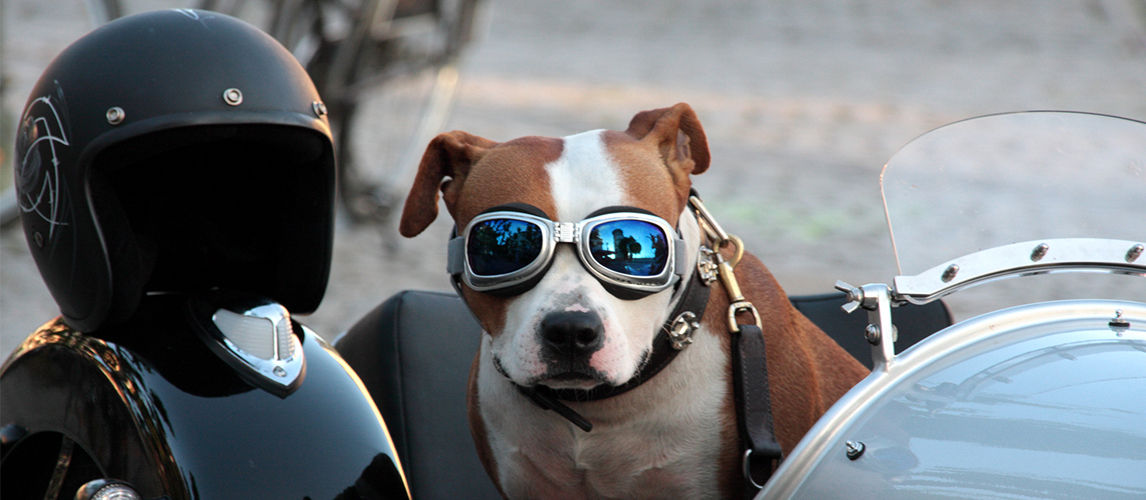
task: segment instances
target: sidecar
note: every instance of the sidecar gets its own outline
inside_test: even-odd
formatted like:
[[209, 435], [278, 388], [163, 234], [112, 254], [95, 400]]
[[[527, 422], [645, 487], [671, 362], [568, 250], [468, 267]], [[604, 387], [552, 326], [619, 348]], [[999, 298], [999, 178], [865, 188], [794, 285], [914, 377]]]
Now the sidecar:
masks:
[[[466, 414], [466, 391], [468, 374], [481, 336], [481, 328], [460, 299], [453, 293], [406, 291], [392, 296], [334, 341], [335, 347], [363, 381], [387, 423], [394, 446], [405, 471], [412, 498], [501, 499], [477, 458]], [[846, 303], [846, 294], [838, 293], [789, 297], [792, 303], [868, 367], [872, 366], [871, 347], [862, 334], [867, 324], [867, 318], [845, 313], [841, 307]], [[897, 318], [900, 343], [911, 344], [951, 324], [951, 314], [941, 301], [925, 305], [905, 307]]]
[[[1146, 312], [1143, 303], [1097, 300], [1042, 303], [1003, 311], [952, 325], [949, 310], [941, 301], [896, 308], [897, 348], [908, 350], [888, 364], [873, 362], [872, 345], [865, 339], [868, 317], [844, 313], [845, 293], [789, 297], [793, 304], [855, 356], [876, 371], [827, 413], [774, 475], [760, 498], [1140, 498], [1146, 491]], [[405, 468], [413, 498], [500, 498], [476, 457], [465, 412], [466, 381], [481, 329], [457, 296], [448, 293], [409, 291], [391, 297], [337, 340], [336, 347], [364, 381], [388, 424], [398, 454]]]
[[[1074, 113], [1019, 113], [968, 120], [923, 135], [891, 159], [881, 178], [889, 221], [896, 220], [893, 243], [901, 273], [890, 284], [838, 285], [839, 293], [789, 298], [797, 307], [873, 372], [836, 403], [784, 460], [756, 498], [1146, 498], [1146, 302], [1145, 213], [1140, 202], [1146, 189], [1146, 122]], [[474, 453], [465, 414], [465, 386], [481, 330], [456, 295], [406, 291], [384, 302], [333, 343], [363, 380], [388, 423], [414, 498], [499, 498]], [[956, 323], [944, 302], [956, 292], [1004, 278], [1064, 273], [1077, 271], [1118, 275], [1113, 285], [1104, 287], [1047, 286], [1045, 282], [1005, 290], [1024, 293], [1023, 305], [995, 308]], [[1045, 189], [1034, 209], [1002, 190], [1008, 182], [1022, 190]], [[988, 230], [971, 227], [974, 217], [996, 225]]]

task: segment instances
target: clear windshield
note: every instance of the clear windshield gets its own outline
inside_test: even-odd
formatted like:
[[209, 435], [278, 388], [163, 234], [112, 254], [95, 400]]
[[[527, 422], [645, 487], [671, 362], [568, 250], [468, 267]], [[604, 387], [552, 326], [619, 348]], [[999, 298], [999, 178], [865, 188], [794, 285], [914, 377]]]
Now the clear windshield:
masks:
[[1113, 117], [1078, 113], [1033, 112], [985, 116], [948, 125], [919, 137], [900, 150], [887, 164], [880, 179], [900, 275], [915, 275], [950, 260], [990, 247], [1043, 239], [1086, 237], [1143, 241], [1146, 237], [1146, 123]]

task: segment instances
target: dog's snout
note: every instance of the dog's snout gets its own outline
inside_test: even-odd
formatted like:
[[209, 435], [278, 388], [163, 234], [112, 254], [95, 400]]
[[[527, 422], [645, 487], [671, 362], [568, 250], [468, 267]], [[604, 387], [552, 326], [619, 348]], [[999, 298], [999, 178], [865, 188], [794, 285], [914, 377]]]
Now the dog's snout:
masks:
[[603, 323], [599, 315], [594, 312], [570, 311], [562, 311], [546, 314], [541, 323], [541, 336], [548, 347], [556, 352], [571, 355], [586, 354], [598, 350], [603, 344]]

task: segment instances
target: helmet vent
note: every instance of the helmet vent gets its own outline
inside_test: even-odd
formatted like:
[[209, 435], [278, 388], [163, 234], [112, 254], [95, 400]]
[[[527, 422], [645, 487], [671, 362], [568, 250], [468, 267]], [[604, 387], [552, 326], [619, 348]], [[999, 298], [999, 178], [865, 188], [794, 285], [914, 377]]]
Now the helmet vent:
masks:
[[243, 315], [220, 308], [212, 318], [216, 325], [233, 344], [247, 354], [266, 360], [275, 359], [276, 346], [283, 345], [276, 340], [285, 337], [277, 333], [278, 326], [269, 319]]
[[294, 352], [293, 331], [288, 310], [278, 304], [264, 304], [241, 313], [219, 308], [211, 318], [227, 340], [244, 353], [264, 360], [273, 361], [287, 360], [293, 357]]
[[255, 376], [246, 378], [260, 386], [282, 396], [289, 394], [301, 381], [300, 376], [304, 369], [305, 361], [299, 348], [300, 343], [294, 332], [289, 313], [281, 304], [271, 302], [248, 308], [240, 308], [239, 312], [226, 308], [218, 308], [210, 318], [221, 336], [216, 338], [225, 360], [234, 361], [233, 365]]

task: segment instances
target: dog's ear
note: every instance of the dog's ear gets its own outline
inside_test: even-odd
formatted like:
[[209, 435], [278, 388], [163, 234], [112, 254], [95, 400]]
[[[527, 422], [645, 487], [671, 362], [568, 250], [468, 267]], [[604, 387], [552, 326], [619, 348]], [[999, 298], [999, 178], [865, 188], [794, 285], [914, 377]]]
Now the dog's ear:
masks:
[[675, 172], [681, 172], [686, 176], [700, 174], [708, 169], [710, 162], [710, 156], [706, 136], [693, 109], [687, 103], [679, 103], [672, 107], [639, 112], [630, 122], [627, 134], [639, 140], [654, 142], [665, 162]]
[[438, 135], [430, 142], [419, 165], [417, 174], [405, 203], [398, 231], [404, 236], [411, 237], [419, 234], [434, 221], [438, 213], [438, 190], [440, 189], [448, 209], [452, 212], [462, 185], [471, 168], [496, 142], [461, 131], [454, 131]]

